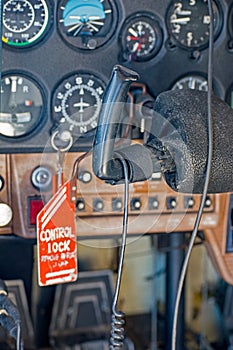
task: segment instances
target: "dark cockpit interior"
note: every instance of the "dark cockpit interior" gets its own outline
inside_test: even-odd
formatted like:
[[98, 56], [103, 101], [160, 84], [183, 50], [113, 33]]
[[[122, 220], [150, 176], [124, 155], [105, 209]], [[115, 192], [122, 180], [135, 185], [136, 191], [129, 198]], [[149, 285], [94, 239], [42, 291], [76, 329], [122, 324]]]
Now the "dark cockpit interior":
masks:
[[[233, 121], [233, 0], [0, 0], [1, 59], [0, 128], [0, 349], [125, 350], [216, 350], [233, 348], [233, 163], [232, 159]], [[181, 272], [193, 232], [197, 230], [186, 272], [180, 300], [177, 327], [174, 333], [174, 311]], [[212, 121], [213, 155], [208, 190], [204, 195], [208, 166], [211, 115]], [[202, 212], [198, 227], [196, 222], [201, 206]], [[119, 281], [119, 270], [122, 266], [123, 270]]]

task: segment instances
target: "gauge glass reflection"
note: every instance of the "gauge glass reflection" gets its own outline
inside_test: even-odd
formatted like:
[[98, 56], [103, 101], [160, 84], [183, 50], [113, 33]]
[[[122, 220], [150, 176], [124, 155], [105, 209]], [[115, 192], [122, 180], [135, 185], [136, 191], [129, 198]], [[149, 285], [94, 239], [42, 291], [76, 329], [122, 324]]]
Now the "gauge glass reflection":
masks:
[[13, 74], [4, 76], [1, 81], [1, 92], [0, 97], [1, 97], [0, 120], [0, 134], [9, 137], [18, 137], [26, 135], [33, 131], [38, 125], [42, 118], [43, 102], [42, 94], [36, 82], [30, 78], [17, 74]]

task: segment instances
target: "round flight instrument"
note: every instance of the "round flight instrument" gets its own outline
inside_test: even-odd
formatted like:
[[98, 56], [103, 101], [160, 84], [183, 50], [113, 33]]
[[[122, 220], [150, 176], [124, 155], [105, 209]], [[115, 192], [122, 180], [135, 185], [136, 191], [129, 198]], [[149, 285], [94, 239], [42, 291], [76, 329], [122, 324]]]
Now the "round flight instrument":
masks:
[[92, 130], [97, 126], [97, 120], [101, 106], [102, 99], [105, 87], [105, 85], [101, 79], [92, 74], [80, 72], [80, 73], [73, 74], [64, 79], [57, 87], [54, 92], [52, 102], [52, 110], [53, 116], [56, 126], [60, 125], [65, 130], [70, 131], [72, 135], [83, 135]]
[[59, 3], [58, 12], [58, 27], [61, 35], [64, 40], [74, 47], [81, 49], [92, 50], [104, 45], [112, 36], [116, 28], [118, 17], [118, 13], [116, 5], [113, 0], [63, 0]]
[[207, 79], [200, 75], [194, 74], [190, 75], [188, 75], [183, 77], [177, 81], [175, 83], [172, 87], [172, 90], [177, 90], [190, 89], [204, 91], [208, 91], [208, 83]]
[[[209, 30], [210, 18], [208, 8], [208, 4], [206, 0], [188, 0], [190, 1], [185, 0], [179, 1], [173, 0], [170, 5], [167, 12], [166, 16], [166, 20], [168, 32], [176, 45], [186, 49], [202, 49], [208, 46], [209, 38]], [[216, 1], [213, 1], [214, 23], [214, 32], [215, 40], [218, 35], [221, 29], [222, 25], [222, 12], [219, 6]]]
[[3, 6], [2, 29], [2, 41], [8, 45], [19, 48], [28, 46], [34, 44], [44, 36], [47, 31], [49, 20], [49, 12], [48, 5], [46, 0], [4, 0]]
[[158, 22], [153, 15], [147, 14], [137, 14], [127, 19], [124, 25], [121, 35], [121, 41], [123, 49], [123, 53], [124, 59], [131, 61], [145, 61], [149, 59], [157, 54], [161, 46], [162, 42], [162, 31], [160, 27]]
[[21, 74], [8, 74], [3, 77], [1, 83], [1, 92], [0, 121], [0, 135], [11, 137], [18, 137], [27, 135], [35, 129], [41, 121], [43, 110], [43, 99], [41, 90], [37, 83], [31, 78], [26, 77]]

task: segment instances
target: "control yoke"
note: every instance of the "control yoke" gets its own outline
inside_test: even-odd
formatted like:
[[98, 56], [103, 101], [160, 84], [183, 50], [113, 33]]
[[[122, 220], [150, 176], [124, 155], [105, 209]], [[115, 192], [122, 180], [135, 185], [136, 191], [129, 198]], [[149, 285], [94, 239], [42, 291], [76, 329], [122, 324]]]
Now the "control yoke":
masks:
[[100, 114], [94, 142], [93, 157], [93, 170], [96, 176], [105, 181], [114, 183], [124, 178], [122, 164], [114, 153], [114, 147], [121, 116], [123, 104], [126, 100], [130, 84], [138, 79], [139, 75], [135, 72], [119, 65], [114, 66], [111, 78], [105, 93]]

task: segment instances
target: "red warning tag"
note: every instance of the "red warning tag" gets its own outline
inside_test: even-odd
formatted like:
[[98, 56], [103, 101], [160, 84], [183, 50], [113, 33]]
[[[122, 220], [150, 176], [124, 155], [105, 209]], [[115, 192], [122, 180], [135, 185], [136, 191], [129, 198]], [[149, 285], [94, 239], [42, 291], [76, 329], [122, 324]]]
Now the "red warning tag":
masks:
[[39, 213], [37, 217], [37, 238], [38, 260], [38, 273], [39, 285], [43, 286], [62, 283], [75, 281], [77, 278], [77, 259], [76, 236], [75, 203], [71, 201], [71, 185], [72, 181], [67, 181], [55, 194]]

